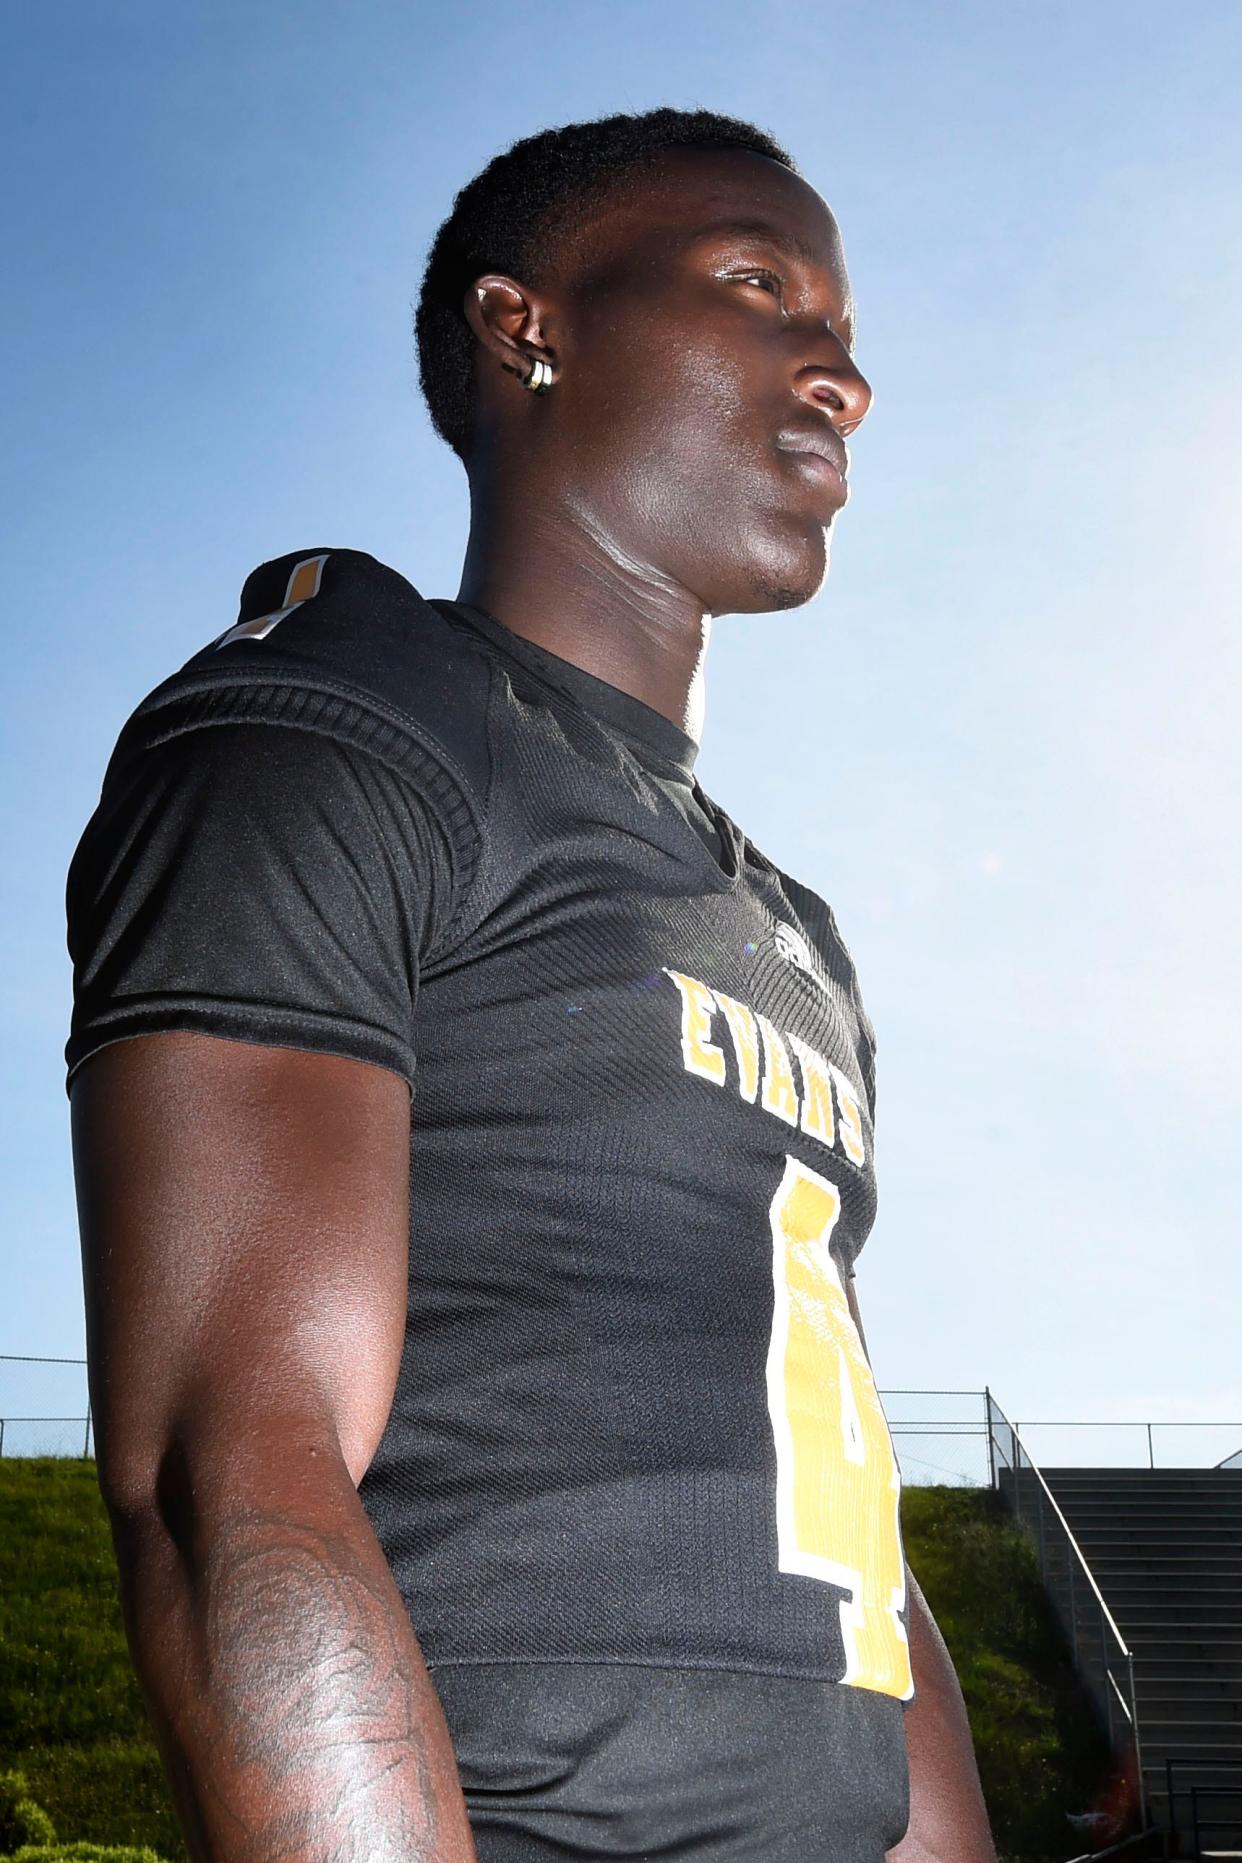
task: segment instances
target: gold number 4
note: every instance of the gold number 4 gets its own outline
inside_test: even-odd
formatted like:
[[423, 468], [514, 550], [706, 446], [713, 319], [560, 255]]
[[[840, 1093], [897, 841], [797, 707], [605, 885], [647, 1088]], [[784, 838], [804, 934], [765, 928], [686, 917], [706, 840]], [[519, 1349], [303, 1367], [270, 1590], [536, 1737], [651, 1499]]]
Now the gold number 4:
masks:
[[908, 1644], [898, 1613], [905, 1605], [906, 1583], [898, 1520], [900, 1477], [883, 1408], [828, 1244], [842, 1204], [836, 1187], [790, 1155], [770, 1211], [773, 1240], [774, 1320], [767, 1364], [768, 1404], [776, 1447], [779, 1569], [827, 1581], [847, 1592], [839, 1611], [847, 1666], [842, 1681], [906, 1700], [914, 1693]]

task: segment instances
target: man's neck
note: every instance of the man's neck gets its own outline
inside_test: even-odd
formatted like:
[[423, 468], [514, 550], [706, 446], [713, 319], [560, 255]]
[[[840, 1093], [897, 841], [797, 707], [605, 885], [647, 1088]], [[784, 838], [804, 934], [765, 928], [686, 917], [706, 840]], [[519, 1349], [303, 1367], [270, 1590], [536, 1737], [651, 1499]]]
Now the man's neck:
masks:
[[650, 706], [699, 742], [703, 720], [705, 659], [711, 621], [695, 598], [648, 566], [636, 563], [581, 518], [507, 505], [505, 511], [480, 512], [476, 501], [457, 600], [481, 608], [514, 632]]

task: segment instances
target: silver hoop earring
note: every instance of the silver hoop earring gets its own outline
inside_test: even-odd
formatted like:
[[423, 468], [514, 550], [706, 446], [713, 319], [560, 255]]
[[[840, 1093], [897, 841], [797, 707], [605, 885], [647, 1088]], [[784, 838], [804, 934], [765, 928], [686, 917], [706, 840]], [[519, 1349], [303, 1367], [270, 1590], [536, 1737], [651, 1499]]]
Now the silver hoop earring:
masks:
[[534, 393], [544, 394], [552, 385], [552, 371], [550, 363], [543, 356], [537, 356], [534, 360], [530, 374], [523, 381], [523, 385]]

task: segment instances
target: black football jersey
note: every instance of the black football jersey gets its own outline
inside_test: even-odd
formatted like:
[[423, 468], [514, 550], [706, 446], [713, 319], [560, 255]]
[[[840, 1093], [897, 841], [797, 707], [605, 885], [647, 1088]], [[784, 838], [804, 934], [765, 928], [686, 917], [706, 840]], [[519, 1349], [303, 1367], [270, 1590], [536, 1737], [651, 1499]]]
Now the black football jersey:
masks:
[[513, 1664], [594, 1664], [791, 1678], [855, 1690], [854, 1739], [883, 1746], [911, 1695], [897, 1461], [844, 1291], [875, 1212], [873, 1039], [852, 964], [827, 904], [770, 863], [693, 779], [694, 743], [660, 714], [455, 601], [425, 601], [403, 578], [359, 552], [314, 550], [265, 564], [245, 584], [240, 620], [143, 701], [123, 731], [69, 877], [69, 924], [76, 983], [69, 1074], [108, 1041], [168, 1028], [343, 1054], [397, 1070], [411, 1083], [411, 1242], [406, 1345], [390, 1419], [360, 1492], [434, 1675]]

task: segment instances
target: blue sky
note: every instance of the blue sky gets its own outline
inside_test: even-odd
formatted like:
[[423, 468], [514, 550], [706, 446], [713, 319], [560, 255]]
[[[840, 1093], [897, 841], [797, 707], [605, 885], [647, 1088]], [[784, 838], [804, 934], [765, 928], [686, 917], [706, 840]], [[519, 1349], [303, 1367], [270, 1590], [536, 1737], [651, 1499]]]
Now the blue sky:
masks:
[[[773, 130], [839, 214], [859, 305], [859, 358], [876, 391], [824, 592], [796, 614], [722, 618], [712, 648], [701, 779], [767, 852], [833, 902], [879, 1032], [880, 1220], [859, 1266], [863, 1317], [882, 1386], [992, 1387], [1012, 1416], [1239, 1417], [1236, 1134], [1242, 1109], [1237, 707], [1242, 395], [1242, 11], [1228, 4], [741, 4], [496, 6], [46, 3], [9, 12], [4, 140], [10, 280], [0, 304], [6, 362], [4, 863], [2, 1352], [80, 1351], [81, 1300], [61, 1055], [70, 1003], [62, 905], [64, 871], [122, 719], [147, 689], [232, 619], [242, 578], [257, 561], [310, 544], [362, 547], [401, 569], [427, 594], [454, 594], [467, 522], [464, 475], [430, 430], [419, 397], [409, 321], [427, 245], [454, 192], [499, 148], [545, 124], [661, 103], [722, 108]], [[71, 1394], [0, 1375], [0, 1414]]]

